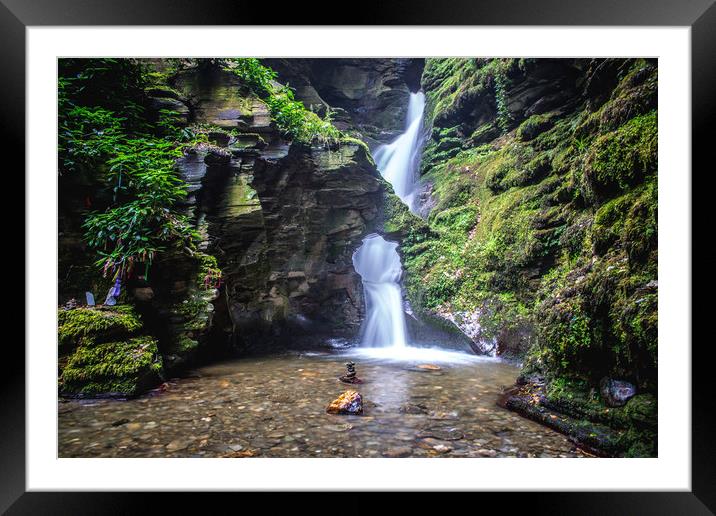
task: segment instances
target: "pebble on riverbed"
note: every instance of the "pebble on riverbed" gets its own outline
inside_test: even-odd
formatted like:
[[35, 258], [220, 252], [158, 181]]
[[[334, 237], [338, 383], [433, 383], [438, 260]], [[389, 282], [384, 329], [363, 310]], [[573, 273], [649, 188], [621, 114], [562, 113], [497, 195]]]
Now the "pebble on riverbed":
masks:
[[389, 458], [398, 458], [411, 457], [413, 450], [409, 447], [405, 446], [403, 447], [399, 447], [391, 448], [387, 450], [382, 453], [383, 456]]

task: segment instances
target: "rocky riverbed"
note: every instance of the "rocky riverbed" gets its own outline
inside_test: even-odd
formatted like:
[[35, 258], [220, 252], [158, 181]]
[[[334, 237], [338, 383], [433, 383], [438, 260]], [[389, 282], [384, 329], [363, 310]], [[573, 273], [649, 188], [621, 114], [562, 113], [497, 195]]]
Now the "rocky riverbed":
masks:
[[[367, 358], [351, 350], [340, 353], [290, 353], [267, 357], [239, 359], [200, 368], [187, 378], [171, 380], [149, 394], [132, 400], [59, 401], [59, 457], [513, 457], [579, 457], [586, 456], [563, 435], [495, 405], [503, 387], [513, 384], [519, 367], [500, 360], [455, 353], [449, 361], [431, 363], [390, 360], [386, 358]], [[327, 415], [326, 405], [349, 387], [338, 380], [348, 360], [353, 360], [363, 384], [355, 386], [363, 397], [363, 416]]]

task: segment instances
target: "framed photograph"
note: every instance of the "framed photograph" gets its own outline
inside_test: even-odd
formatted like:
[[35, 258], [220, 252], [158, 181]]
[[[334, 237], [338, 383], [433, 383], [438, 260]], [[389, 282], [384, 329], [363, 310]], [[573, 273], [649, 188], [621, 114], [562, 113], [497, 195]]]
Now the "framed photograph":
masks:
[[10, 356], [2, 395], [3, 419], [1, 508], [12, 514], [134, 512], [143, 506], [137, 491], [416, 491], [533, 492], [514, 503], [544, 513], [709, 514], [716, 508], [714, 447], [706, 421], [710, 410], [704, 345], [692, 343], [692, 167], [708, 148], [705, 135], [714, 108], [716, 9], [711, 1], [606, 3], [504, 2], [362, 6], [353, 17], [318, 26], [309, 16], [246, 2], [105, 2], [0, 0], [4, 88], [0, 99], [6, 148], [24, 161], [26, 213], [26, 349]]

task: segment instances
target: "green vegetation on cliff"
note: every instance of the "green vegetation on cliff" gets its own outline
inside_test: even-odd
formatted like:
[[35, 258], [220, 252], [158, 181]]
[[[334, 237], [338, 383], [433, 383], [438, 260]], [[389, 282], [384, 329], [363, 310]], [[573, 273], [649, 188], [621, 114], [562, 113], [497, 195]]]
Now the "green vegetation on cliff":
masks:
[[[120, 302], [134, 305], [86, 307], [59, 311], [58, 331], [61, 359], [60, 390], [66, 394], [136, 393], [154, 384], [162, 367], [185, 361], [209, 326], [221, 272], [214, 257], [198, 250], [199, 236], [186, 209], [187, 187], [178, 170], [177, 160], [199, 147], [212, 151], [208, 128], [189, 126], [189, 109], [166, 81], [180, 65], [172, 66], [169, 73], [158, 73], [150, 62], [132, 59], [60, 59], [59, 64], [59, 106], [60, 262], [61, 298], [68, 299], [62, 288], [69, 286], [71, 294], [94, 291], [97, 304], [115, 279], [122, 280]], [[187, 287], [168, 296], [163, 293], [169, 286], [166, 273], [173, 274], [171, 281]], [[179, 307], [191, 306], [192, 314], [177, 314], [163, 306], [172, 303]], [[144, 329], [135, 309], [146, 315], [149, 326]], [[157, 274], [165, 284], [151, 284], [149, 278]], [[171, 298], [150, 304], [156, 294]]]
[[427, 219], [429, 231], [403, 245], [408, 290], [414, 309], [454, 314], [478, 312], [481, 329], [476, 338], [496, 341], [498, 352], [525, 357], [525, 372], [544, 374], [548, 379], [596, 385], [603, 376], [625, 379], [636, 384], [641, 392], [656, 392], [657, 321], [657, 159], [656, 64], [648, 60], [427, 59], [422, 81], [427, 98], [426, 121], [432, 128], [421, 165], [422, 180], [432, 185], [434, 205]]
[[170, 246], [191, 247], [195, 234], [188, 221], [177, 209], [177, 204], [186, 194], [184, 182], [179, 178], [174, 167], [175, 160], [182, 155], [182, 147], [194, 142], [192, 134], [182, 130], [176, 125], [177, 113], [161, 109], [155, 121], [147, 113], [150, 101], [145, 91], [151, 84], [148, 68], [140, 62], [130, 59], [61, 59], [59, 63], [59, 133], [60, 173], [63, 184], [86, 189], [85, 207], [90, 210], [84, 221], [86, 243], [98, 254], [97, 266], [107, 275], [126, 277], [137, 267], [143, 267], [145, 276], [155, 256]]
[[238, 76], [245, 85], [268, 105], [273, 119], [279, 129], [288, 137], [299, 142], [310, 143], [315, 140], [326, 143], [334, 143], [339, 141], [344, 135], [332, 124], [329, 110], [324, 118], [305, 108], [302, 102], [295, 99], [293, 90], [287, 85], [282, 85], [276, 82], [277, 73], [270, 68], [263, 65], [255, 58], [234, 58], [225, 60], [224, 69]]

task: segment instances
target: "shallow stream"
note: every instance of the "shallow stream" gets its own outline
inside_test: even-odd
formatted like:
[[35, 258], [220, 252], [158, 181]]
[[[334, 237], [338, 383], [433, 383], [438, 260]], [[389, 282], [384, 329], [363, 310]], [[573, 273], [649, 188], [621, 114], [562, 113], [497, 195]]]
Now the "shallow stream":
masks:
[[[152, 393], [132, 400], [61, 401], [59, 408], [59, 457], [576, 457], [584, 455], [565, 436], [494, 405], [502, 386], [512, 385], [519, 371], [515, 365], [496, 359], [453, 352], [422, 351], [410, 359], [389, 356], [378, 349], [351, 348], [340, 352], [291, 353], [260, 358], [244, 358], [199, 368], [191, 377], [173, 380]], [[357, 389], [364, 399], [364, 416], [329, 415], [325, 411], [327, 404], [345, 390]], [[336, 378], [345, 372], [344, 362], [355, 361], [357, 374], [365, 383], [355, 386], [343, 384]]]

